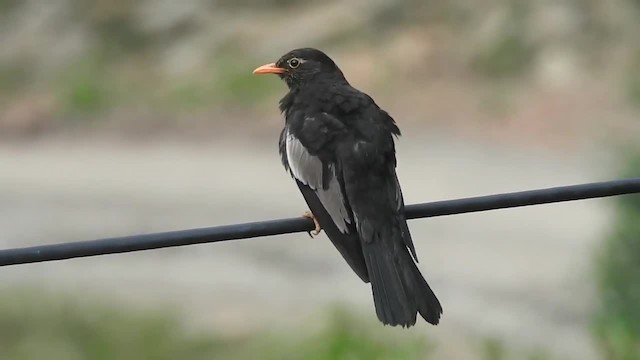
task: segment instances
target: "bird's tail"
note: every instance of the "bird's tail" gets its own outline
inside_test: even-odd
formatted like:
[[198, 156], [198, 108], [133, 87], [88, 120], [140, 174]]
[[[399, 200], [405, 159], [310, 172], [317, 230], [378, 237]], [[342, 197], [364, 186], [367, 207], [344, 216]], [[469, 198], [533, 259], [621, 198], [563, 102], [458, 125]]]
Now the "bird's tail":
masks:
[[415, 324], [418, 312], [428, 322], [434, 325], [438, 324], [442, 310], [441, 304], [420, 272], [402, 239], [402, 231], [386, 228], [377, 233], [370, 234], [375, 238], [363, 239], [363, 250], [371, 284], [376, 311], [379, 320], [386, 325], [409, 327]]

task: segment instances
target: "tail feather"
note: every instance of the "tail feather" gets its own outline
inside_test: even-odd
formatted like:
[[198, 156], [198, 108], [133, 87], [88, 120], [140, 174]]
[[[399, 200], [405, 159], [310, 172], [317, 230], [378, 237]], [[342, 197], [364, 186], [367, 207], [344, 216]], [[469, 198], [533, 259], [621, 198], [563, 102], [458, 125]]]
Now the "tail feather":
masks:
[[414, 277], [414, 284], [417, 284], [417, 290], [414, 292], [419, 314], [429, 323], [435, 325], [439, 324], [440, 317], [443, 311], [440, 303], [436, 296], [422, 275], [414, 262], [410, 258], [409, 260], [412, 266]]
[[411, 295], [403, 285], [403, 280], [396, 268], [392, 263], [393, 259], [388, 256], [379, 256], [378, 251], [366, 251], [365, 258], [367, 261], [377, 316], [384, 324], [388, 324], [394, 326], [398, 325], [415, 324], [416, 319], [415, 302]]
[[404, 244], [401, 237], [401, 232], [387, 229], [377, 232], [366, 232], [369, 237], [363, 239], [363, 250], [371, 284], [376, 311], [379, 320], [386, 325], [409, 327], [415, 324], [418, 312], [428, 322], [434, 325], [438, 324], [442, 312], [442, 308], [437, 298], [421, 274], [408, 249]]

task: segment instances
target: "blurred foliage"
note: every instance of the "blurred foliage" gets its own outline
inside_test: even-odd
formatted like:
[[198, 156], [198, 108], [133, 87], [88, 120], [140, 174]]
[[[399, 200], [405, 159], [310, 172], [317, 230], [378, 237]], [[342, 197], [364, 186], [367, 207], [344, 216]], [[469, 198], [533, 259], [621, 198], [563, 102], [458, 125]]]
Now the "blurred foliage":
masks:
[[18, 4], [21, 0], [0, 0], [0, 16], [4, 15], [8, 15]]
[[99, 305], [88, 305], [69, 298], [64, 299], [37, 293], [20, 292], [12, 293], [5, 291], [0, 299], [0, 359], [47, 359], [56, 360], [93, 359], [97, 360], [116, 359], [210, 359], [219, 345], [216, 341], [203, 336], [187, 334], [175, 318], [164, 313], [125, 311]]
[[[59, 75], [56, 80], [57, 94], [65, 116], [81, 116], [94, 115], [107, 111], [116, 105], [130, 105], [135, 102], [148, 104], [167, 113], [178, 113], [200, 109], [215, 105], [225, 108], [254, 104], [276, 93], [283, 85], [274, 78], [256, 78], [248, 69], [254, 68], [258, 62], [238, 56], [234, 58], [232, 53], [212, 62], [211, 70], [199, 76], [185, 76], [179, 81], [174, 80], [168, 81], [151, 68], [139, 68], [137, 64], [129, 64], [128, 70], [111, 66], [108, 57], [97, 55], [78, 60]], [[17, 72], [13, 69], [8, 69], [5, 76], [0, 66], [0, 93], [3, 88], [3, 80], [6, 88], [14, 88], [20, 84], [19, 80], [25, 72]]]
[[506, 350], [504, 344], [500, 340], [496, 339], [486, 339], [482, 345], [483, 350], [482, 354], [483, 354], [482, 358], [486, 360], [502, 360], [506, 359]]
[[481, 344], [481, 359], [488, 360], [526, 359], [527, 360], [548, 360], [552, 358], [543, 350], [521, 352], [514, 354], [512, 350], [502, 340], [495, 338], [486, 338]]
[[112, 87], [110, 82], [109, 69], [104, 61], [91, 57], [92, 58], [78, 60], [78, 62], [68, 67], [67, 71], [63, 71], [57, 81], [59, 100], [66, 115], [81, 115], [94, 114], [104, 110], [109, 106], [115, 91]]
[[631, 102], [640, 108], [640, 49], [635, 52], [630, 65], [626, 73], [626, 80], [627, 90], [628, 96]]
[[530, 11], [529, 4], [526, 0], [511, 0], [508, 4], [508, 14], [493, 38], [488, 43], [481, 47], [471, 59], [472, 68], [477, 72], [483, 75], [493, 78], [500, 78], [519, 75], [525, 73], [533, 62], [536, 49], [528, 38], [528, 23]]
[[81, 19], [88, 25], [97, 38], [96, 44], [103, 53], [114, 58], [125, 55], [130, 55], [133, 53], [139, 53], [145, 50], [151, 45], [153, 36], [143, 31], [139, 26], [139, 22], [136, 16], [136, 7], [139, 3], [135, 0], [94, 0], [90, 1], [82, 0], [73, 0], [72, 13], [72, 18]]
[[[599, 255], [597, 264], [599, 292], [599, 307], [595, 317], [595, 332], [607, 358], [614, 360], [627, 360], [640, 359], [640, 194], [619, 197], [615, 199], [615, 218], [612, 232], [608, 237], [602, 251]], [[629, 153], [629, 159], [620, 178], [640, 177], [640, 150]]]
[[378, 326], [366, 326], [364, 322], [342, 309], [337, 309], [330, 318], [329, 325], [319, 332], [296, 343], [290, 343], [267, 358], [275, 360], [301, 359], [316, 360], [343, 359], [347, 360], [386, 359], [408, 360], [413, 359], [427, 359], [432, 345], [428, 340], [414, 334], [401, 333], [396, 336], [389, 336], [389, 332], [382, 331], [389, 330]]
[[489, 77], [498, 78], [519, 75], [528, 69], [533, 60], [534, 48], [526, 42], [521, 33], [515, 32], [505, 34], [501, 37], [495, 40], [485, 48], [481, 49], [472, 60], [472, 67], [478, 72]]
[[205, 83], [195, 80], [190, 81], [184, 81], [172, 85], [167, 94], [161, 97], [160, 104], [166, 111], [175, 110], [184, 111], [188, 111], [201, 108], [212, 102], [215, 98], [215, 88], [212, 82], [209, 81]]
[[[610, 15], [623, 8], [637, 6], [639, 0], [614, 0], [609, 6], [598, 0], [574, 0], [557, 5], [552, 2], [535, 3], [524, 0], [489, 0], [485, 2], [414, 0], [372, 2], [362, 14], [357, 13], [361, 5], [342, 2], [330, 11], [310, 11], [318, 2], [286, 0], [247, 1], [213, 0], [176, 2], [155, 0], [71, 0], [64, 2], [43, 2], [37, 7], [32, 1], [0, 0], [0, 15], [11, 16], [12, 22], [0, 22], [0, 38], [13, 45], [0, 50], [0, 103], [20, 103], [21, 97], [54, 95], [56, 102], [49, 108], [62, 110], [63, 114], [45, 114], [41, 117], [61, 118], [60, 124], [67, 124], [66, 116], [101, 119], [118, 107], [118, 114], [143, 113], [152, 118], [178, 119], [183, 112], [253, 110], [259, 108], [259, 102], [279, 94], [282, 84], [273, 79], [255, 78], [250, 70], [264, 61], [265, 46], [255, 46], [256, 33], [278, 32], [291, 14], [305, 18], [314, 34], [292, 29], [290, 42], [274, 39], [275, 47], [294, 42], [302, 45], [307, 41], [321, 47], [331, 49], [353, 49], [366, 62], [367, 47], [407, 49], [405, 42], [425, 37], [427, 51], [417, 52], [413, 56], [424, 56], [424, 62], [442, 65], [447, 73], [461, 77], [460, 81], [474, 81], [465, 77], [471, 72], [490, 80], [519, 79], [522, 74], [537, 74], [536, 69], [544, 67], [549, 49], [570, 49], [581, 63], [589, 63], [589, 52], [601, 54], [599, 67], [612, 66], [610, 53], [624, 44], [615, 29], [632, 29], [627, 17]], [[332, 12], [341, 10], [358, 14], [357, 26], [339, 26], [334, 29], [323, 26]], [[633, 102], [640, 103], [640, 74], [634, 67], [624, 79]], [[545, 34], [545, 14], [558, 13], [549, 23], [557, 24]], [[437, 72], [432, 66], [416, 67], [416, 71]], [[388, 81], [403, 81], [401, 77], [393, 77]], [[369, 56], [374, 56], [380, 49], [372, 49]], [[51, 53], [52, 59], [43, 61]]]
[[427, 359], [431, 347], [429, 342], [419, 336], [400, 333], [396, 336], [390, 336], [378, 327], [366, 327], [362, 321], [341, 310], [335, 312], [326, 326], [319, 331], [304, 335], [299, 332], [285, 333], [258, 333], [237, 337], [220, 334], [204, 334], [186, 330], [184, 326], [171, 311], [138, 311], [89, 302], [85, 296], [80, 302], [71, 297], [54, 296], [35, 292], [20, 291], [16, 292], [4, 291], [0, 301], [0, 359], [42, 359], [59, 360], [90, 359], [101, 360], [152, 359], [156, 360], [169, 359], [271, 359], [275, 360], [300, 359], [318, 360], [341, 359], [355, 360], [376, 359]]
[[381, 6], [375, 14], [371, 21], [375, 25], [372, 30], [383, 35], [384, 31], [394, 27], [400, 27], [418, 23], [436, 25], [442, 24], [451, 25], [460, 25], [464, 23], [461, 19], [469, 20], [468, 14], [467, 10], [468, 6], [466, 2], [457, 0], [445, 2], [430, 0], [403, 0], [396, 2], [388, 2], [385, 6]]
[[17, 92], [26, 87], [32, 75], [33, 68], [31, 63], [27, 60], [23, 61], [9, 61], [0, 63], [0, 94], [11, 94]]
[[224, 57], [216, 60], [216, 65], [219, 70], [218, 77], [215, 82], [218, 94], [221, 99], [225, 101], [230, 101], [236, 104], [244, 105], [253, 103], [266, 97], [276, 92], [279, 88], [284, 90], [284, 85], [276, 79], [272, 77], [264, 78], [256, 78], [249, 69], [253, 69], [258, 62], [245, 60], [237, 61], [243, 57], [239, 56], [235, 57]]
[[197, 110], [214, 105], [226, 108], [253, 106], [257, 103], [278, 93], [278, 89], [283, 89], [283, 84], [272, 77], [256, 77], [248, 70], [256, 67], [260, 62], [248, 60], [239, 56], [234, 59], [223, 57], [219, 58], [212, 62], [212, 70], [199, 77], [186, 77], [180, 81], [174, 82], [168, 86], [168, 91], [157, 96], [156, 105], [166, 111], [180, 112]]
[[[85, 295], [81, 298], [33, 290], [5, 289], [0, 299], [0, 359], [22, 359], [74, 360], [78, 359], [109, 360], [217, 359], [310, 360], [413, 360], [434, 358], [435, 344], [419, 332], [383, 327], [373, 319], [363, 320], [339, 306], [313, 323], [313, 328], [282, 328], [272, 327], [267, 331], [259, 331], [242, 335], [230, 335], [225, 330], [206, 332], [188, 329], [175, 311], [167, 309], [149, 309], [118, 307]], [[478, 352], [479, 358], [490, 360], [518, 359], [543, 360], [550, 358], [540, 352], [510, 353], [505, 343], [496, 338], [483, 342]]]
[[208, 0], [209, 4], [214, 8], [220, 7], [239, 8], [265, 8], [269, 9], [278, 8], [283, 8], [296, 5], [300, 6], [301, 5], [303, 6], [314, 1], [310, 0], [244, 0], [240, 1], [236, 0]]

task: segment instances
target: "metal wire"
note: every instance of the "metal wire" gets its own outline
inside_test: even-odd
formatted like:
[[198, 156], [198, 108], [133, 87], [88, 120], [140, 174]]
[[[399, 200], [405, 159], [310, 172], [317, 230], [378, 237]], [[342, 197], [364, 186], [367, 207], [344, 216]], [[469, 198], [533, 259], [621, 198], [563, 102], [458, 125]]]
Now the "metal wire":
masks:
[[[308, 232], [314, 229], [313, 221], [300, 217], [213, 227], [121, 237], [20, 248], [0, 250], [0, 266], [40, 262], [109, 254], [129, 252], [179, 246], [302, 232]], [[640, 178], [629, 179], [550, 188], [434, 202], [406, 206], [405, 211], [407, 219], [413, 219], [466, 213], [550, 203], [620, 195], [625, 194], [640, 193]]]

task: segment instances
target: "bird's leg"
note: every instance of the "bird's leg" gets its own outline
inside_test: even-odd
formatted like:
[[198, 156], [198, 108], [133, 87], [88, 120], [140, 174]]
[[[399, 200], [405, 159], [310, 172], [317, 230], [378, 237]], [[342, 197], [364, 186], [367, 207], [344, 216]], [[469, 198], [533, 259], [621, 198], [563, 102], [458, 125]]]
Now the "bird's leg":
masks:
[[303, 217], [310, 219], [314, 222], [316, 228], [312, 231], [308, 232], [308, 233], [313, 239], [313, 235], [318, 235], [321, 231], [322, 230], [321, 226], [311, 211], [308, 211], [304, 212]]

